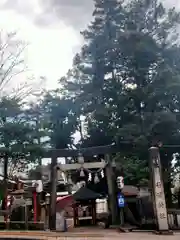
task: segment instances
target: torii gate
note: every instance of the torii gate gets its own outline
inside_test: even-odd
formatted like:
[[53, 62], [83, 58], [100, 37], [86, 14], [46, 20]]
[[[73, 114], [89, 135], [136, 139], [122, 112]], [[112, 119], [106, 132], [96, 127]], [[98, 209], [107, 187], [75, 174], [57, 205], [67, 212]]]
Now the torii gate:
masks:
[[[104, 146], [86, 148], [83, 148], [79, 150], [61, 149], [63, 150], [53, 149], [46, 151], [43, 155], [43, 157], [47, 158], [51, 158], [51, 186], [50, 207], [50, 211], [49, 222], [50, 228], [51, 230], [55, 230], [56, 226], [56, 200], [57, 194], [56, 190], [57, 174], [57, 168], [58, 168], [62, 171], [68, 171], [77, 169], [81, 169], [83, 165], [84, 170], [85, 169], [90, 169], [105, 168], [107, 177], [108, 189], [110, 201], [111, 208], [112, 218], [113, 223], [115, 223], [117, 219], [117, 213], [116, 209], [117, 203], [115, 192], [115, 187], [116, 181], [110, 162], [110, 154], [118, 152], [118, 150], [116, 146], [112, 145], [108, 145]], [[68, 164], [58, 164], [57, 162], [57, 158], [60, 157], [78, 157], [80, 153], [83, 157], [84, 156], [105, 155], [105, 161], [101, 162], [78, 163]]]
[[[63, 149], [62, 150], [54, 149], [48, 151], [43, 154], [43, 157], [51, 158], [51, 188], [50, 209], [50, 213], [49, 220], [51, 230], [56, 230], [56, 189], [57, 171], [57, 167], [64, 171], [76, 169], [81, 169], [82, 165], [81, 163], [67, 164], [59, 165], [58, 167], [57, 160], [58, 157], [78, 157], [80, 152], [84, 156], [105, 155], [105, 162], [83, 163], [83, 167], [87, 169], [100, 168], [105, 168], [106, 170], [108, 188], [108, 192], [110, 200], [110, 205], [112, 217], [112, 223], [115, 223], [117, 218], [117, 201], [115, 192], [116, 184], [116, 180], [114, 177], [111, 161], [110, 154], [119, 152], [119, 148], [114, 145], [108, 145], [104, 146], [86, 148], [83, 148], [79, 150], [75, 150]], [[161, 176], [161, 167], [159, 151], [158, 147], [152, 147], [149, 149], [150, 157], [149, 163], [151, 169], [150, 173], [150, 177], [152, 184], [152, 192], [154, 208], [154, 212], [156, 220], [157, 225], [157, 229], [160, 233], [165, 232], [169, 232], [168, 219], [164, 193], [163, 184]]]

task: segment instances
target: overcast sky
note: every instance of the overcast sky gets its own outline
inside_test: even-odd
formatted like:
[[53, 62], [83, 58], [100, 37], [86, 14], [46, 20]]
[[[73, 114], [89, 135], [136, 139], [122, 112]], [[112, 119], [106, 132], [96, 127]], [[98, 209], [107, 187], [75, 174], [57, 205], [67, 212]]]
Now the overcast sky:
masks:
[[[18, 30], [21, 38], [30, 43], [26, 51], [26, 61], [32, 71], [37, 77], [42, 75], [47, 77], [47, 88], [54, 88], [57, 84], [57, 79], [65, 74], [68, 69], [71, 65], [74, 53], [78, 50], [82, 42], [79, 31], [85, 28], [85, 27], [91, 19], [91, 16], [93, 8], [93, 0], [0, 0], [0, 28], [8, 31], [11, 30]], [[177, 6], [180, 0], [166, 0]]]
[[[13, 0], [0, 0], [0, 28], [8, 31], [11, 30], [18, 30], [20, 37], [30, 43], [26, 50], [26, 60], [30, 68], [36, 76], [43, 75], [47, 76], [47, 88], [52, 88], [56, 86], [58, 78], [65, 74], [71, 64], [73, 56], [80, 46], [82, 40], [79, 34], [79, 30], [85, 27], [87, 22], [91, 19], [92, 4], [87, 4], [85, 7], [82, 3], [87, 1], [85, 0]], [[65, 4], [67, 1], [69, 4]]]
[[[70, 66], [71, 68], [72, 59], [76, 51], [80, 48], [82, 41], [79, 32], [84, 29], [91, 19], [91, 15], [93, 10], [93, 0], [0, 0], [0, 29], [11, 31], [17, 30], [21, 38], [29, 43], [29, 45], [26, 50], [26, 61], [35, 76], [46, 76], [47, 80], [46, 87], [51, 89], [57, 86], [57, 80], [66, 73]], [[170, 5], [180, 6], [180, 0], [164, 0]], [[77, 140], [80, 137], [76, 136]], [[43, 161], [47, 163], [49, 161]]]

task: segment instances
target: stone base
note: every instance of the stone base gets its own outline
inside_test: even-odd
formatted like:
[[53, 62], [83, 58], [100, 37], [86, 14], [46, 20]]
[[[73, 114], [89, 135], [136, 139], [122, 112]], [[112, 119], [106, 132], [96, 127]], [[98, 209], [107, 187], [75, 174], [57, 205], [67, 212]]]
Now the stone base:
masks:
[[173, 235], [174, 234], [173, 231], [169, 230], [165, 230], [157, 231], [157, 230], [152, 232], [157, 235]]
[[131, 231], [127, 228], [123, 227], [119, 227], [118, 230], [119, 232], [126, 233], [130, 232]]

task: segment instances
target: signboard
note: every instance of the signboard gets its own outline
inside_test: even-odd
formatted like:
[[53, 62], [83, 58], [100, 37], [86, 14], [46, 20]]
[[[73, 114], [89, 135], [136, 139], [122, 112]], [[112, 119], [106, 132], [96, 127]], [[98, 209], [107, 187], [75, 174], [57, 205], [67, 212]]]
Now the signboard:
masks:
[[119, 208], [123, 208], [125, 204], [124, 197], [120, 192], [117, 197], [118, 197], [118, 206]]

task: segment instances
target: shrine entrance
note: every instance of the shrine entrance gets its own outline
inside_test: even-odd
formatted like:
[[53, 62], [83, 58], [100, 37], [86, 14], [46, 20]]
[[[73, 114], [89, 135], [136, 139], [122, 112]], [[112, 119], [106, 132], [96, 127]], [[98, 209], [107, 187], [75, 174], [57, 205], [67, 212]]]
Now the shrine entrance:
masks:
[[[50, 150], [43, 154], [43, 157], [47, 158], [51, 158], [51, 188], [50, 205], [49, 226], [51, 230], [56, 230], [56, 208], [57, 190], [56, 188], [58, 172], [62, 172], [66, 175], [67, 179], [67, 186], [70, 186], [73, 173], [74, 171], [80, 178], [75, 182], [84, 183], [86, 187], [88, 180], [89, 173], [93, 179], [94, 183], [98, 182], [100, 175], [103, 175], [105, 171], [108, 178], [107, 182], [109, 194], [109, 198], [112, 211], [112, 218], [115, 222], [117, 218], [117, 210], [116, 212], [117, 201], [116, 196], [113, 189], [115, 188], [116, 180], [115, 176], [111, 167], [111, 162], [109, 154], [113, 153], [118, 152], [116, 146], [112, 145], [108, 145], [106, 146], [94, 147], [75, 150], [64, 149], [60, 150], [56, 149]], [[86, 208], [90, 212], [91, 216], [91, 223], [95, 224], [96, 220], [95, 215], [96, 215], [95, 206], [95, 199], [99, 197], [98, 193], [95, 198], [91, 196], [85, 199], [80, 199], [76, 198], [76, 205], [74, 205], [75, 213], [75, 220], [77, 226], [78, 224], [77, 215], [76, 211], [78, 206], [82, 205], [85, 210], [85, 206], [85, 205], [89, 205]], [[76, 163], [64, 164], [57, 164], [57, 157], [71, 158], [76, 159]], [[84, 158], [90, 158], [88, 162], [84, 161]], [[93, 157], [98, 155], [98, 158]], [[83, 194], [84, 196], [87, 194]]]
[[[119, 190], [117, 187], [115, 169], [113, 169], [113, 163], [110, 157], [110, 154], [119, 152], [119, 149], [114, 145], [109, 145], [107, 146], [95, 147], [76, 150], [71, 150], [67, 149], [59, 150], [56, 149], [47, 151], [43, 157], [50, 158], [52, 159], [51, 164], [51, 187], [50, 210], [49, 223], [51, 231], [56, 229], [56, 204], [57, 194], [56, 190], [57, 176], [57, 170], [65, 172], [69, 171], [74, 170], [79, 172], [80, 178], [85, 176], [86, 169], [96, 169], [96, 174], [98, 169], [104, 169], [106, 174], [107, 182], [108, 193], [109, 207], [111, 215], [111, 224], [116, 224], [118, 216], [117, 193]], [[168, 231], [169, 229], [167, 215], [167, 211], [164, 194], [163, 184], [161, 176], [161, 168], [159, 151], [159, 147], [151, 147], [149, 151], [150, 151], [150, 175], [152, 186], [152, 192], [155, 216], [157, 229], [162, 232], [163, 231]], [[91, 206], [92, 222], [95, 223], [95, 219], [93, 211], [94, 207], [94, 199], [89, 199], [88, 201], [82, 200], [79, 201], [77, 200], [74, 206], [75, 212], [75, 225], [78, 225], [80, 220], [77, 216], [77, 208], [79, 205], [83, 205], [87, 204]], [[57, 157], [66, 157], [64, 158], [73, 157], [78, 160], [78, 163], [66, 164], [57, 164]], [[84, 157], [91, 156], [96, 156], [104, 156], [104, 161], [100, 161], [94, 162], [84, 162]], [[94, 183], [95, 181], [96, 175], [94, 178]]]

